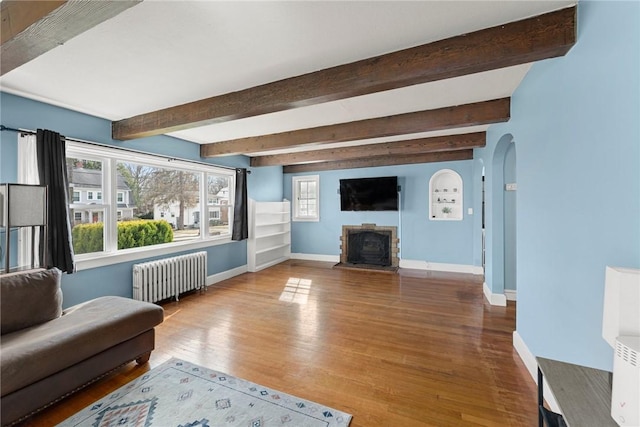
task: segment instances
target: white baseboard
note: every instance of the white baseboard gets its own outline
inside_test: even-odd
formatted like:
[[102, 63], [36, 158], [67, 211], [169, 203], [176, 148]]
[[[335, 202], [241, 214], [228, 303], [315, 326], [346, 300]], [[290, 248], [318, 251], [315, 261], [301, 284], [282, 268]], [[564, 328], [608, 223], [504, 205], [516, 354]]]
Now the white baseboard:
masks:
[[[401, 268], [449, 272], [474, 274], [476, 275], [480, 275], [484, 274], [483, 268], [479, 266], [455, 264], [435, 263], [418, 260], [408, 260], [400, 259], [399, 266]], [[340, 263], [340, 255], [334, 255], [312, 254], [298, 253], [291, 253], [290, 259], [331, 262]]]
[[422, 270], [439, 271], [447, 272], [464, 273], [480, 275], [484, 274], [482, 266], [464, 265], [458, 264], [436, 263], [420, 260], [411, 260], [401, 259], [399, 263], [399, 268], [405, 268]]
[[332, 262], [336, 263], [340, 262], [340, 255], [333, 255], [313, 254], [295, 253], [291, 253], [290, 259], [306, 260], [315, 261]]
[[[536, 384], [538, 379], [537, 374], [537, 363], [535, 357], [528, 348], [526, 344], [517, 331], [513, 331], [513, 345], [530, 374]], [[559, 406], [545, 380], [544, 379], [543, 390], [544, 399], [552, 410], [559, 413], [561, 412]]]
[[491, 305], [500, 306], [507, 306], [507, 297], [503, 294], [494, 294], [485, 282], [483, 284], [483, 292], [487, 300]]
[[510, 301], [516, 301], [517, 299], [517, 291], [515, 290], [511, 290], [505, 289], [504, 293], [507, 300]]
[[221, 281], [226, 280], [247, 272], [247, 265], [242, 265], [244, 266], [237, 267], [233, 269], [224, 271], [213, 275], [208, 276], [206, 280], [206, 286], [210, 286]]

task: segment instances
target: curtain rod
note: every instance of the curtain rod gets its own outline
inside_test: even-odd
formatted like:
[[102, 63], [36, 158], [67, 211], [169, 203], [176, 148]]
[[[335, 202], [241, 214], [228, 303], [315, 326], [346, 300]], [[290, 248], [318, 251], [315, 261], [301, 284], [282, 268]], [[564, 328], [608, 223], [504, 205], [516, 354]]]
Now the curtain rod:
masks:
[[[78, 142], [107, 148], [111, 148], [128, 152], [148, 155], [165, 158], [170, 161], [174, 160], [178, 160], [201, 165], [212, 166], [232, 170], [236, 170], [241, 168], [218, 165], [210, 163], [191, 160], [167, 156], [165, 155], [153, 153], [132, 149], [114, 146], [75, 138], [67, 137], [65, 135], [64, 139], [73, 142]], [[8, 127], [4, 125], [0, 125], [0, 131], [10, 131], [24, 134], [37, 135], [36, 131], [25, 129], [19, 129]], [[247, 170], [247, 174], [251, 174], [251, 170]]]

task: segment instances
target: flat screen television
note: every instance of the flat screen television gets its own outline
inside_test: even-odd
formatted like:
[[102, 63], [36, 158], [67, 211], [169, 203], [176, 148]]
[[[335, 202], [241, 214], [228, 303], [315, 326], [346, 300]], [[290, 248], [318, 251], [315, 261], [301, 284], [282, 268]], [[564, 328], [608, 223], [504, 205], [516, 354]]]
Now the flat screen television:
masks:
[[341, 211], [398, 211], [398, 192], [397, 177], [384, 177], [349, 179], [340, 179], [340, 189]]

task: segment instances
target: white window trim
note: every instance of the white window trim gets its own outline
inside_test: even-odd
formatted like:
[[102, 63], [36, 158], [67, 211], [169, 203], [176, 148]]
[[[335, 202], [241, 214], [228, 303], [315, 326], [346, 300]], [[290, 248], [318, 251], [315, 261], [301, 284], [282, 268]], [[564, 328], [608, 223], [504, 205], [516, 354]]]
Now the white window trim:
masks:
[[[106, 160], [103, 166], [103, 174], [111, 174], [111, 180], [105, 179], [102, 190], [103, 194], [112, 194], [113, 202], [117, 201], [117, 194], [109, 189], [109, 182], [116, 182], [116, 168], [111, 166], [112, 162], [123, 161], [146, 164], [151, 166], [166, 167], [169, 161], [171, 167], [201, 174], [201, 183], [207, 182], [205, 178], [207, 173], [212, 174], [225, 175], [230, 177], [229, 199], [231, 203], [225, 207], [234, 207], [231, 201], [235, 200], [235, 174], [234, 170], [176, 159], [170, 159], [150, 154], [127, 152], [126, 158], [119, 149], [88, 144], [72, 141], [67, 141], [67, 150], [72, 151], [72, 155], [84, 158]], [[231, 227], [228, 235], [208, 235], [208, 222], [200, 221], [200, 236], [196, 239], [183, 242], [176, 242], [123, 250], [107, 250], [103, 252], [75, 255], [76, 267], [78, 271], [125, 262], [172, 254], [178, 252], [199, 249], [224, 244], [231, 243]], [[104, 200], [102, 205], [105, 209], [105, 230], [104, 240], [107, 247], [117, 247], [117, 232], [111, 224], [111, 219], [117, 215], [116, 210], [116, 203], [110, 203]], [[206, 185], [200, 185], [200, 200], [206, 200]], [[233, 210], [231, 208], [229, 218], [230, 224], [233, 224]], [[201, 205], [208, 216], [206, 205]]]
[[[292, 221], [303, 222], [320, 222], [320, 180], [319, 175], [305, 175], [301, 176], [292, 176], [292, 198], [293, 202], [292, 217]], [[298, 195], [299, 187], [298, 183], [302, 181], [312, 181], [316, 183], [316, 209], [317, 215], [313, 216], [302, 216], [299, 214]]]

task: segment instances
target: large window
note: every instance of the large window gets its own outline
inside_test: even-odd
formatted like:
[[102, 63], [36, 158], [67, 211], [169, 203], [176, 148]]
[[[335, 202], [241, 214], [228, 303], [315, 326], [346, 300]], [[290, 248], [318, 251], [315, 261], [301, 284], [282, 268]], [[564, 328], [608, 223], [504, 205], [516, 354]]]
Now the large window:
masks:
[[176, 160], [79, 143], [67, 142], [67, 163], [70, 191], [73, 196], [70, 204], [74, 252], [80, 261], [88, 256], [92, 258], [168, 246], [174, 246], [230, 237], [233, 211], [232, 205], [235, 174], [233, 170], [191, 162]]
[[293, 221], [319, 221], [319, 175], [312, 175], [310, 176], [296, 176], [292, 178], [293, 206]]

